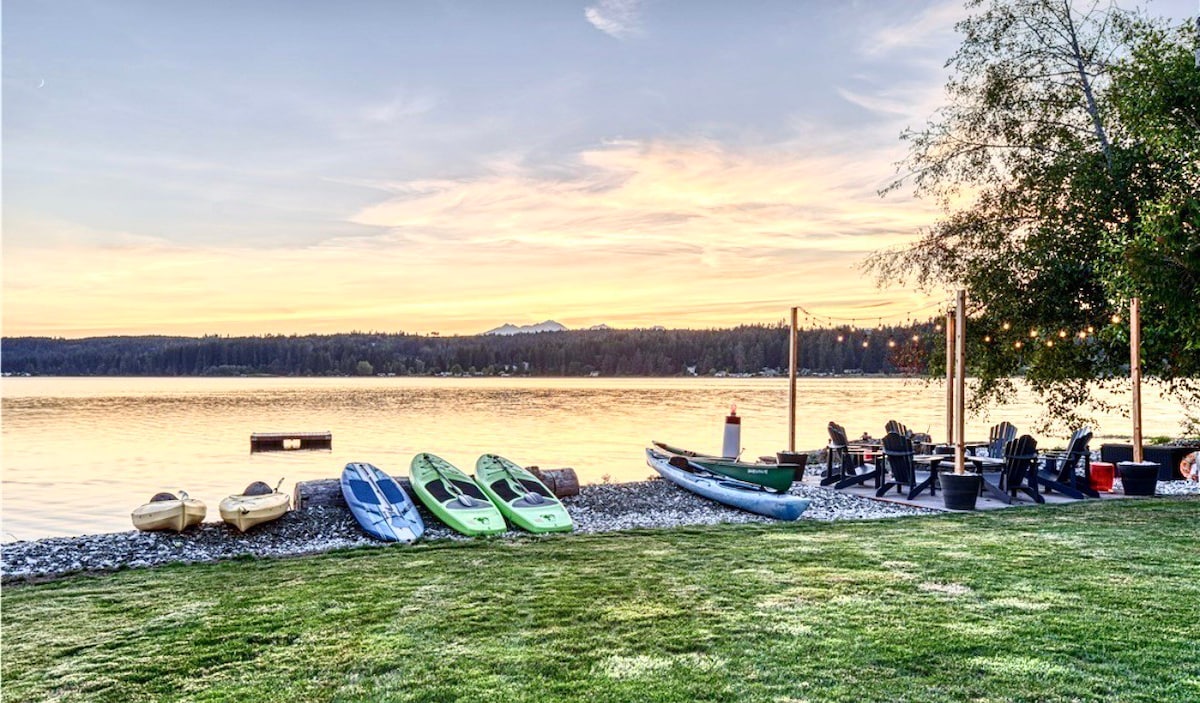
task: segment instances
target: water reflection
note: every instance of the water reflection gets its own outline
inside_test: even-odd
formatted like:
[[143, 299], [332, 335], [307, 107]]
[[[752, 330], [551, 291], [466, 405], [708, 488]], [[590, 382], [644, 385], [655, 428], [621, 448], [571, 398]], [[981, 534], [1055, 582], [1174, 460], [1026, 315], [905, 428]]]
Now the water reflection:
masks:
[[[130, 529], [129, 511], [158, 491], [185, 489], [208, 503], [212, 520], [219, 500], [257, 479], [273, 484], [337, 476], [346, 461], [369, 461], [394, 474], [406, 475], [412, 455], [431, 450], [470, 472], [479, 453], [498, 452], [526, 465], [574, 466], [583, 482], [639, 480], [649, 475], [641, 449], [652, 438], [711, 452], [720, 449], [724, 415], [733, 402], [744, 419], [742, 443], [748, 457], [774, 453], [786, 444], [787, 385], [784, 379], [445, 379], [416, 378], [320, 379], [255, 378], [249, 379], [6, 378], [3, 382], [3, 529], [7, 540]], [[868, 432], [878, 437], [886, 420], [896, 419], [939, 440], [944, 434], [944, 392], [941, 383], [861, 378], [800, 380], [797, 446], [805, 450], [826, 444], [825, 423], [836, 418], [852, 436]], [[333, 450], [249, 454], [251, 432], [333, 431]], [[968, 421], [968, 434], [984, 437], [990, 425], [1007, 418], [1025, 432], [1042, 409], [1026, 399]], [[1184, 413], [1153, 393], [1144, 401], [1147, 435], [1178, 434]], [[1099, 418], [1097, 437], [1128, 436], [1129, 420], [1117, 414]], [[1064, 437], [1038, 437], [1043, 447], [1064, 443]]]

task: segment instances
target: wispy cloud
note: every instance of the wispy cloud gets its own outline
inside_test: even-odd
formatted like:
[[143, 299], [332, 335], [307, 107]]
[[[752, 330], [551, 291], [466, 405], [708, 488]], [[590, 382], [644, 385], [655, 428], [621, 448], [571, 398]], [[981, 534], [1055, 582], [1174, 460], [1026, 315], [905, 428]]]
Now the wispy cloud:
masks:
[[[887, 315], [870, 307], [884, 299], [898, 314], [919, 306], [923, 296], [892, 291], [883, 296], [857, 268], [867, 252], [906, 241], [934, 216], [927, 206], [900, 198], [878, 199], [878, 161], [815, 148], [738, 150], [712, 141], [623, 141], [580, 152], [571, 165], [552, 176], [504, 159], [495, 171], [470, 178], [385, 183], [387, 198], [349, 218], [374, 236], [336, 237], [315, 246], [274, 249], [170, 245], [121, 236], [122, 247], [81, 244], [5, 251], [5, 327], [14, 334], [192, 333], [332, 332], [350, 329], [477, 332], [506, 320], [560, 319], [572, 324], [668, 325], [702, 327], [776, 321], [796, 302], [830, 314]], [[37, 273], [55, 269], [52, 281]]]
[[600, 0], [595, 4], [587, 7], [584, 12], [586, 19], [597, 29], [618, 39], [623, 39], [641, 32], [641, 0]]
[[369, 106], [363, 110], [363, 116], [368, 122], [389, 123], [430, 112], [436, 107], [437, 101], [430, 95], [399, 95], [386, 102]]
[[883, 26], [871, 33], [864, 45], [864, 53], [868, 56], [878, 56], [892, 54], [898, 51], [931, 47], [943, 42], [946, 36], [952, 32], [955, 24], [968, 15], [962, 0], [945, 0], [928, 6], [917, 15], [904, 21]]

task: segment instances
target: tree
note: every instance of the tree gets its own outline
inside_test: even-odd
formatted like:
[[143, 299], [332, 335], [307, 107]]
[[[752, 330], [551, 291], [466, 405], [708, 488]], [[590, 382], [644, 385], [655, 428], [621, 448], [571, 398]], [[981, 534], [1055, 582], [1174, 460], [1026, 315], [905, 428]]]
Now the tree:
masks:
[[[1078, 410], [1097, 403], [1091, 389], [1128, 376], [1128, 342], [1124, 312], [1133, 293], [1144, 298], [1146, 373], [1194, 395], [1189, 378], [1200, 372], [1195, 305], [1191, 293], [1196, 283], [1195, 122], [1200, 72], [1182, 72], [1178, 58], [1185, 55], [1190, 67], [1193, 33], [1189, 26], [1170, 30], [1104, 3], [1079, 11], [1067, 0], [970, 0], [971, 15], [958, 25], [964, 41], [949, 63], [948, 102], [923, 129], [903, 134], [911, 149], [889, 190], [912, 184], [918, 196], [935, 198], [945, 215], [908, 250], [876, 253], [865, 264], [883, 279], [911, 280], [928, 289], [944, 283], [967, 288], [971, 302], [968, 348], [971, 371], [981, 379], [975, 407], [1006, 399], [1015, 388], [1009, 379], [1021, 374], [1044, 400], [1050, 417], [1069, 423], [1081, 422]], [[1158, 285], [1155, 272], [1166, 262], [1178, 262], [1174, 282], [1192, 282], [1184, 293]]]
[[355, 368], [355, 374], [361, 376], [370, 376], [374, 374], [374, 367], [369, 361], [363, 360], [359, 360]]

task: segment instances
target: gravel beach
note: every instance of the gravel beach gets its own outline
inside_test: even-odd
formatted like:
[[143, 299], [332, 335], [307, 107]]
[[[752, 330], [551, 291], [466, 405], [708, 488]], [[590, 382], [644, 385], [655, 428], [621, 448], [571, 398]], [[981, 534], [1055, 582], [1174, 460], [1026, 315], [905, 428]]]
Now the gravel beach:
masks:
[[[72, 573], [148, 567], [166, 564], [210, 562], [241, 556], [276, 557], [307, 555], [336, 549], [383, 544], [365, 535], [347, 508], [334, 505], [290, 512], [280, 519], [242, 534], [221, 522], [211, 521], [181, 534], [138, 531], [14, 542], [0, 545], [0, 571], [3, 583], [58, 578]], [[765, 523], [773, 520], [708, 501], [660, 479], [633, 483], [589, 485], [582, 487], [580, 494], [563, 500], [575, 523], [577, 533], [597, 533], [642, 528], [663, 528], [724, 523]], [[795, 484], [791, 492], [813, 501], [801, 520], [862, 520], [937, 513], [936, 511], [858, 497], [809, 483]], [[469, 539], [451, 531], [421, 507], [427, 527], [424, 540]], [[1159, 484], [1159, 495], [1200, 494], [1199, 484], [1179, 481]], [[512, 531], [499, 538], [528, 537], [527, 533]]]

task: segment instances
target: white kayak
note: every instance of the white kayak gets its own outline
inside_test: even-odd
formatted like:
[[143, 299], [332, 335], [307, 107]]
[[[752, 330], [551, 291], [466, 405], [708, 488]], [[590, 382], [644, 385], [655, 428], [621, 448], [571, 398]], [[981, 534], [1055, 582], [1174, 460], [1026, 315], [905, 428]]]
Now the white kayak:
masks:
[[131, 515], [134, 526], [139, 530], [146, 531], [171, 530], [180, 532], [203, 521], [206, 514], [206, 504], [198, 499], [191, 499], [185, 491], [180, 491], [179, 497], [168, 493], [159, 493], [147, 503], [133, 510]]
[[680, 456], [672, 456], [653, 449], [646, 449], [648, 465], [669, 481], [700, 496], [747, 511], [785, 521], [795, 521], [806, 510], [810, 503], [808, 499], [793, 495], [769, 492], [758, 486], [712, 473]]
[[[229, 524], [244, 532], [257, 525], [278, 519], [288, 512], [290, 505], [290, 496], [277, 490], [272, 491], [269, 486], [260, 482], [249, 485], [243, 494], [231, 495], [220, 502], [219, 509], [222, 519]], [[263, 488], [270, 492], [263, 493]]]

